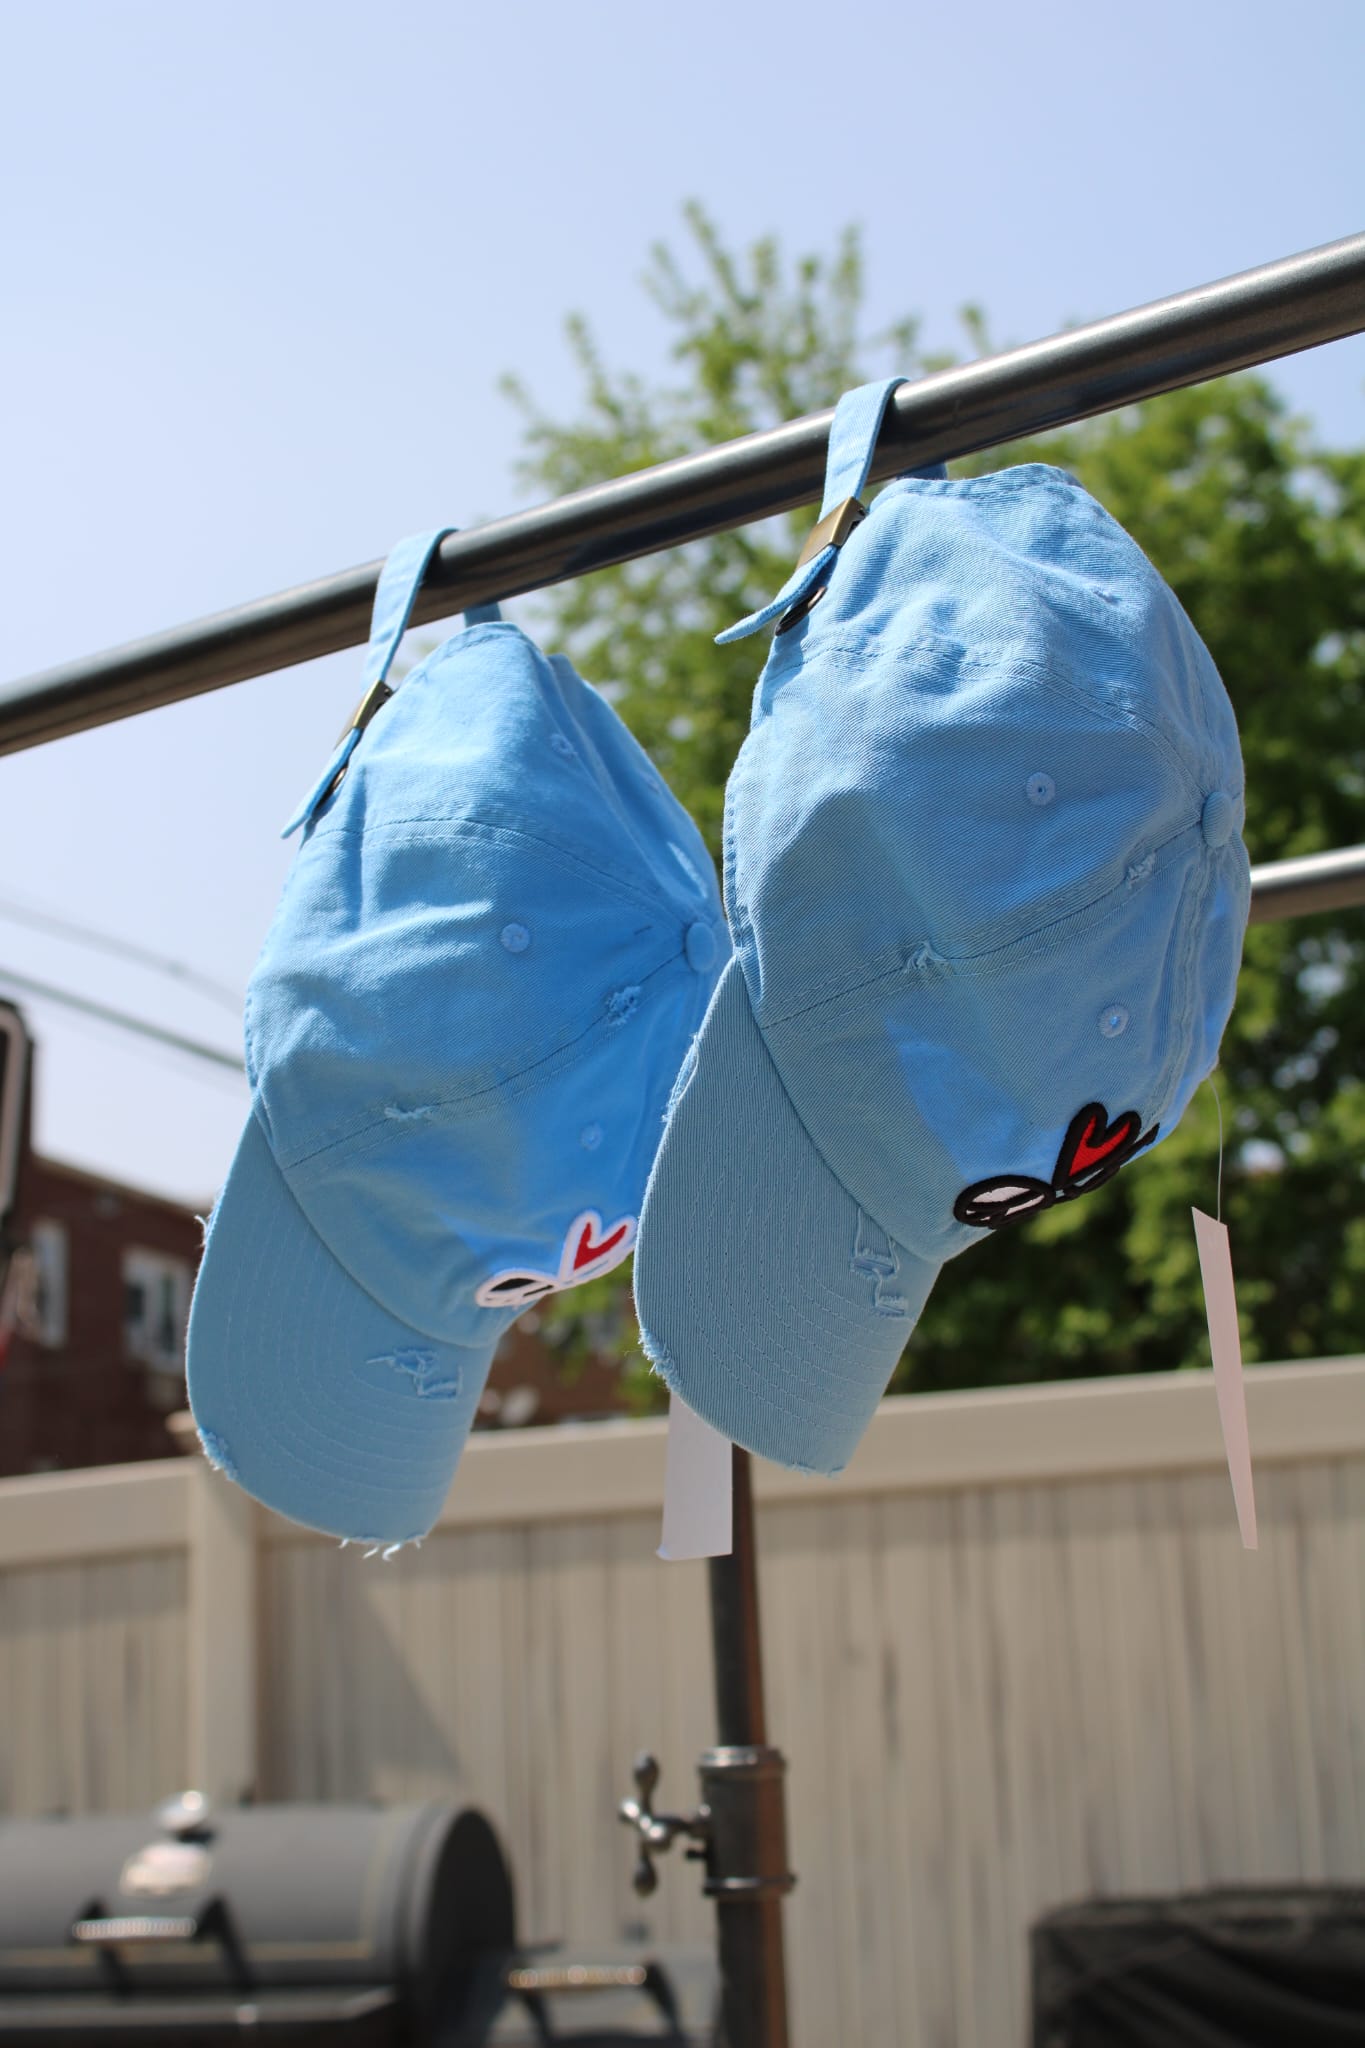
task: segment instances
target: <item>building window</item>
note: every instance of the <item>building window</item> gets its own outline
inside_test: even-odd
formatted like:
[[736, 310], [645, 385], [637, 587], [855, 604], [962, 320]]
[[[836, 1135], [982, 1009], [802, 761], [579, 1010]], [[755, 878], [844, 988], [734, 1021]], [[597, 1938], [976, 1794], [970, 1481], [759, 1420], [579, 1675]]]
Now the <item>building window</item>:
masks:
[[50, 1352], [59, 1352], [65, 1341], [65, 1223], [51, 1223], [47, 1217], [40, 1217], [29, 1233], [29, 1246], [33, 1252], [33, 1299], [26, 1334]]
[[180, 1374], [184, 1368], [185, 1333], [189, 1306], [191, 1278], [189, 1263], [169, 1255], [134, 1247], [123, 1252], [124, 1318], [124, 1347], [126, 1355], [160, 1371]]
[[8, 1295], [15, 1330], [30, 1343], [40, 1343], [47, 1352], [59, 1352], [65, 1341], [65, 1225], [43, 1217], [29, 1229], [27, 1240], [14, 1251], [8, 1274]]

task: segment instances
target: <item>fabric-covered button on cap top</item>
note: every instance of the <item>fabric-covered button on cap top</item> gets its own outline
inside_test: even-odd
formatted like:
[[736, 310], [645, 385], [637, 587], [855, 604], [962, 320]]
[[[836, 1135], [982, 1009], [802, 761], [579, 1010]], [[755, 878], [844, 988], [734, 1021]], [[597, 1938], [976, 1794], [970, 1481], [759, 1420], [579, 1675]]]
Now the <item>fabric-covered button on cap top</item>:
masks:
[[1215, 849], [1225, 844], [1235, 830], [1235, 809], [1231, 797], [1222, 789], [1213, 791], [1206, 799], [1201, 814], [1201, 831], [1207, 846]]
[[704, 973], [710, 970], [715, 963], [717, 952], [717, 943], [714, 931], [709, 924], [699, 921], [688, 926], [685, 934], [684, 945], [685, 953], [689, 966], [698, 973]]

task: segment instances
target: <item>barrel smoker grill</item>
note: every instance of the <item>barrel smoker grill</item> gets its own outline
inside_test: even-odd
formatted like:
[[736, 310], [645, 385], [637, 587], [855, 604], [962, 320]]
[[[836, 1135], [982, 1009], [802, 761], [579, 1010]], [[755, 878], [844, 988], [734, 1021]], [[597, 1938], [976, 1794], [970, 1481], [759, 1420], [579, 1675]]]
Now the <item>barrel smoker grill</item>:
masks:
[[395, 1808], [289, 1805], [209, 1811], [195, 1794], [158, 1813], [9, 1821], [0, 1826], [0, 2044], [139, 2043], [145, 2048], [251, 2041], [385, 2048], [458, 2048], [483, 2040], [502, 1999], [515, 1945], [513, 1886], [497, 1838], [478, 1811], [435, 1804]]

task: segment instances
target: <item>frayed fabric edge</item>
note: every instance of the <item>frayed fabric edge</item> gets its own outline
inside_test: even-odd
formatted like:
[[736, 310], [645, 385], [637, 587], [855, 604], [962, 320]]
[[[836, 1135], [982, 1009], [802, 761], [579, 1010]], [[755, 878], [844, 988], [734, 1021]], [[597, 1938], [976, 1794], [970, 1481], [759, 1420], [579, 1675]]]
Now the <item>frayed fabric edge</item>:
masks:
[[364, 1561], [377, 1557], [386, 1564], [405, 1549], [421, 1550], [424, 1538], [420, 1536], [402, 1539], [388, 1543], [363, 1537], [338, 1539], [338, 1548], [343, 1549], [360, 1544], [368, 1544], [362, 1554]]

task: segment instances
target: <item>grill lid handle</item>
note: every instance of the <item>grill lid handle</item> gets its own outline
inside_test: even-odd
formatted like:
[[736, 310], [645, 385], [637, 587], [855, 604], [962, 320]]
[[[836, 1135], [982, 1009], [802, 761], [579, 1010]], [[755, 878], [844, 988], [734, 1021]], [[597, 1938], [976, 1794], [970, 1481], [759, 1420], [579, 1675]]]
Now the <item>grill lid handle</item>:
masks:
[[208, 1831], [212, 1816], [211, 1804], [204, 1792], [194, 1789], [186, 1789], [162, 1802], [155, 1810], [154, 1818], [163, 1831], [181, 1840], [191, 1840], [203, 1837]]

